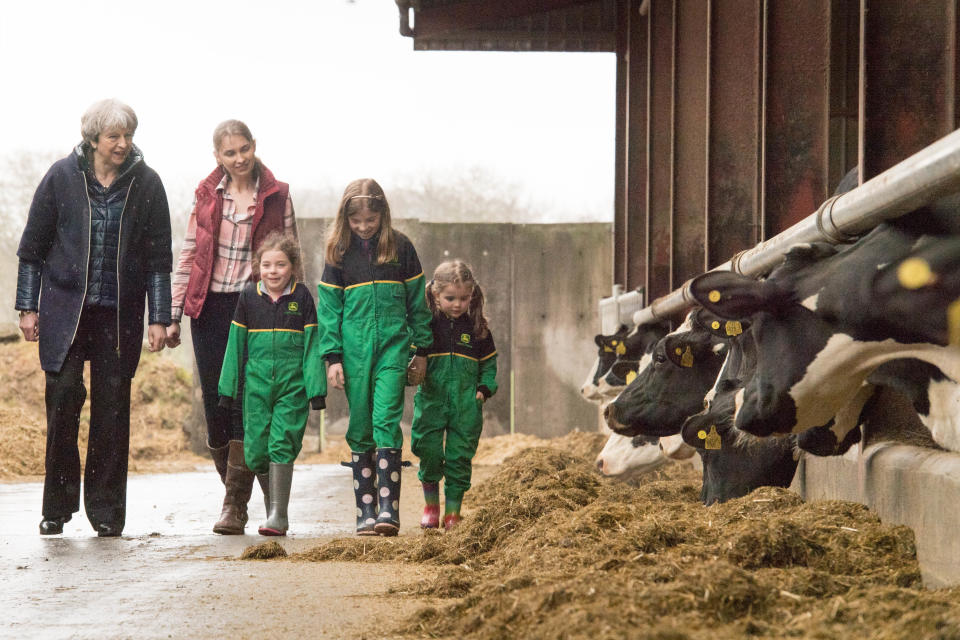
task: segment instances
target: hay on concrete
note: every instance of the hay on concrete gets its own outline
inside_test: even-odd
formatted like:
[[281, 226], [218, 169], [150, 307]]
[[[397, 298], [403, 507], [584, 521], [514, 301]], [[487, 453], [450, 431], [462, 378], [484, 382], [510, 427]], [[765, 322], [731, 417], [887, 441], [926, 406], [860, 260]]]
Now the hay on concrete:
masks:
[[547, 448], [532, 448], [509, 457], [496, 474], [470, 494], [474, 508], [459, 529], [449, 534], [434, 533], [403, 539], [339, 540], [290, 557], [303, 560], [348, 559], [363, 561], [400, 560], [437, 566], [435, 575], [405, 591], [441, 599], [406, 621], [404, 629], [409, 636], [481, 638], [706, 638], [722, 640], [750, 636], [777, 638], [877, 637], [960, 637], [960, 590], [925, 591], [921, 587], [913, 535], [909, 528], [885, 526], [863, 506], [837, 501], [805, 503], [788, 490], [768, 487], [724, 504], [704, 508], [699, 502], [699, 480], [687, 465], [669, 465], [637, 489], [604, 479], [592, 471], [592, 461]]
[[246, 547], [239, 558], [245, 560], [262, 560], [287, 557], [287, 552], [276, 540], [271, 540], [266, 542]]

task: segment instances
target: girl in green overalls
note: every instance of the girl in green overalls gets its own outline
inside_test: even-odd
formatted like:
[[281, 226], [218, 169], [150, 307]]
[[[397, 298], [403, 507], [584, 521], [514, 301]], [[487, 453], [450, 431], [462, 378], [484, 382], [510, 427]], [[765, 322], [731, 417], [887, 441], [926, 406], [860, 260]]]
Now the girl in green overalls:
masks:
[[[482, 404], [496, 392], [497, 357], [494, 342], [483, 313], [484, 296], [468, 265], [459, 260], [440, 263], [426, 289], [426, 299], [433, 316], [431, 323], [433, 343], [428, 352], [426, 375], [415, 397], [411, 444], [413, 453], [420, 458], [419, 478], [422, 482], [425, 504], [421, 528], [439, 528], [439, 482], [443, 477], [445, 503], [443, 523], [446, 531], [456, 527], [460, 521], [460, 509], [463, 495], [471, 486], [472, 459], [476, 452], [482, 428]], [[410, 364], [411, 380], [418, 374], [418, 362]]]
[[[431, 345], [430, 318], [424, 299], [424, 278], [418, 256], [408, 237], [391, 228], [390, 209], [381, 187], [371, 178], [352, 181], [346, 188], [327, 240], [324, 271], [318, 286], [318, 304], [320, 323], [320, 354], [328, 361], [327, 382], [334, 388], [345, 389], [350, 413], [346, 436], [351, 452], [359, 535], [397, 535], [399, 528], [399, 512], [402, 434], [399, 423], [403, 412], [406, 368], [411, 348], [415, 348], [414, 362], [425, 368], [425, 350]], [[379, 490], [374, 491], [374, 472]]]
[[326, 385], [318, 348], [316, 307], [307, 287], [292, 278], [298, 270], [300, 253], [296, 240], [278, 232], [270, 232], [259, 246], [254, 264], [260, 280], [246, 285], [241, 293], [231, 326], [218, 388], [221, 406], [230, 406], [237, 395], [240, 377], [244, 377], [243, 394], [244, 449], [246, 466], [259, 475], [268, 474], [268, 519], [258, 530], [261, 535], [285, 535], [288, 528], [287, 511], [292, 480], [293, 464], [301, 449], [309, 408], [322, 409], [325, 405]]

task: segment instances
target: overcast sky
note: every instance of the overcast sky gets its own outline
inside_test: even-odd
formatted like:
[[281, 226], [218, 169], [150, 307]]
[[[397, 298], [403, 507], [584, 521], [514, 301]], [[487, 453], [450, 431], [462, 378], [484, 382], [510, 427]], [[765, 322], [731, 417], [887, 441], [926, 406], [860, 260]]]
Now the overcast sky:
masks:
[[0, 10], [0, 53], [5, 91], [0, 106], [0, 152], [27, 150], [65, 152], [79, 140], [79, 117], [90, 103], [104, 97], [117, 97], [134, 107], [141, 122], [135, 141], [171, 190], [191, 188], [213, 168], [211, 133], [215, 125], [228, 117], [245, 120], [258, 140], [258, 156], [282, 179], [291, 183], [295, 203], [297, 188], [341, 189], [354, 177], [377, 177], [386, 190], [424, 174], [441, 176], [478, 166], [519, 187], [522, 196], [546, 220], [612, 220], [615, 61], [613, 53], [556, 53], [413, 52], [412, 39], [400, 37], [394, 0], [247, 1], [215, 2], [172, 0], [154, 3], [104, 0], [46, 2], [5, 2]]

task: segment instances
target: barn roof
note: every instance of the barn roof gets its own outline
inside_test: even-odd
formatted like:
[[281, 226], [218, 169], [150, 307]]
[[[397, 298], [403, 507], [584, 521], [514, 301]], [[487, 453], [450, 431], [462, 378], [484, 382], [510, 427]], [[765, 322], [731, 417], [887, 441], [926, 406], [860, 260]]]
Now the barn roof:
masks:
[[396, 0], [400, 14], [400, 33], [414, 39], [414, 50], [529, 51], [612, 52], [616, 50], [616, 0]]

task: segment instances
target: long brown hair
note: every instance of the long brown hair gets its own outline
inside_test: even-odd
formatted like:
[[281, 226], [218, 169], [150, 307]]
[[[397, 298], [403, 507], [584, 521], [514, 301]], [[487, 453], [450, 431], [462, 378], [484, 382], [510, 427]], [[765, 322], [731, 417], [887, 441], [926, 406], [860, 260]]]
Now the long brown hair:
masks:
[[390, 209], [382, 188], [374, 179], [357, 179], [347, 185], [340, 202], [335, 220], [328, 234], [325, 253], [325, 261], [330, 264], [339, 265], [351, 242], [351, 233], [349, 225], [349, 217], [364, 210], [380, 214], [380, 232], [376, 264], [382, 264], [397, 260], [396, 240], [391, 224]]
[[433, 275], [433, 279], [428, 285], [425, 292], [427, 304], [432, 313], [436, 316], [442, 313], [437, 299], [444, 287], [457, 284], [472, 288], [472, 293], [467, 315], [473, 322], [473, 330], [476, 337], [481, 339], [486, 337], [488, 333], [488, 322], [483, 313], [484, 301], [484, 296], [481, 288], [474, 277], [470, 266], [462, 260], [456, 259], [450, 261], [446, 261], [437, 266]]

